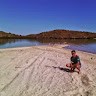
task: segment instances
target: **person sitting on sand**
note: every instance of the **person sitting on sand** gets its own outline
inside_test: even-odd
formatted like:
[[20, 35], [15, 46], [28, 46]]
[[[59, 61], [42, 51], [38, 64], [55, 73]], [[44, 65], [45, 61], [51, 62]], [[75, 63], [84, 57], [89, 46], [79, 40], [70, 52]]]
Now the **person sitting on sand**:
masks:
[[70, 64], [66, 64], [66, 66], [71, 68], [71, 72], [74, 72], [75, 68], [79, 69], [78, 70], [78, 75], [80, 72], [81, 64], [80, 59], [78, 55], [76, 55], [76, 51], [74, 50], [72, 50], [71, 53], [72, 55], [70, 59], [71, 59], [71, 63]]

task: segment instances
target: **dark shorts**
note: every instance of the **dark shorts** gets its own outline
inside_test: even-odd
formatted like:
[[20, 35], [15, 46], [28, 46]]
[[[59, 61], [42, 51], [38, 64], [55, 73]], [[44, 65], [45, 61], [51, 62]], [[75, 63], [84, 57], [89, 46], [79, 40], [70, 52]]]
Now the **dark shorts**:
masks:
[[[76, 64], [78, 63], [72, 63], [72, 65], [76, 67]], [[79, 63], [80, 67], [81, 69], [81, 63]]]

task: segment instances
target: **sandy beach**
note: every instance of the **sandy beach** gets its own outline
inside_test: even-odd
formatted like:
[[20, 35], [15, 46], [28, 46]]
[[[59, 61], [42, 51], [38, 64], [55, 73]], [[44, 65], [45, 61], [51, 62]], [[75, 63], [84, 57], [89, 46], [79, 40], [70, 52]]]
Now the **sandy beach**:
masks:
[[79, 74], [76, 72], [72, 72], [74, 73], [69, 72], [65, 65], [68, 63], [70, 63], [71, 51], [72, 50], [66, 49], [63, 47], [67, 45], [46, 45], [42, 46], [36, 46], [28, 47], [14, 48], [4, 49], [0, 49], [0, 96], [96, 96], [96, 54], [89, 53], [80, 51], [77, 51], [77, 55], [80, 57], [82, 65], [81, 69], [81, 73]]

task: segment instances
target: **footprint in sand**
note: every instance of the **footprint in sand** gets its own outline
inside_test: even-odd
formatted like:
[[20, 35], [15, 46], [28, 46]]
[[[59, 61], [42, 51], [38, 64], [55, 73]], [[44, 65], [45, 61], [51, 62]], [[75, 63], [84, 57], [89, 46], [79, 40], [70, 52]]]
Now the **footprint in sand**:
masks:
[[86, 86], [90, 85], [89, 81], [90, 81], [87, 75], [85, 74], [84, 73], [81, 77], [82, 84], [85, 86]]

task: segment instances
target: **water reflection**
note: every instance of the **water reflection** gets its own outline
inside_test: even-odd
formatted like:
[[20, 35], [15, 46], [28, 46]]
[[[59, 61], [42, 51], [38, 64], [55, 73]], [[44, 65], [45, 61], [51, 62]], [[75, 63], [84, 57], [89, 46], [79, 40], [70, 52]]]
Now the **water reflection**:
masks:
[[17, 41], [19, 44], [21, 42], [22, 43], [26, 41], [27, 42], [34, 43], [34, 42], [41, 45], [42, 44], [47, 44], [51, 43], [55, 44], [59, 43], [60, 44], [64, 43], [73, 44], [79, 45], [84, 44], [89, 44], [96, 43], [96, 39], [41, 39], [37, 40], [29, 39], [0, 39], [0, 47], [2, 45], [14, 43], [14, 45]]
[[7, 43], [10, 43], [18, 41], [17, 39], [0, 39], [0, 45], [3, 45]]
[[[40, 40], [39, 38], [38, 42], [47, 44], [51, 43], [56, 44], [60, 43], [59, 44], [65, 43], [72, 44], [80, 45], [83, 44], [89, 44], [96, 43], [96, 39], [42, 39]], [[31, 39], [30, 40], [31, 42]]]
[[40, 45], [41, 43], [35, 40], [31, 40], [31, 41], [27, 39], [0, 39], [0, 48], [9, 48], [18, 47], [31, 46], [36, 45]]

